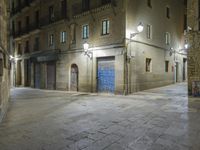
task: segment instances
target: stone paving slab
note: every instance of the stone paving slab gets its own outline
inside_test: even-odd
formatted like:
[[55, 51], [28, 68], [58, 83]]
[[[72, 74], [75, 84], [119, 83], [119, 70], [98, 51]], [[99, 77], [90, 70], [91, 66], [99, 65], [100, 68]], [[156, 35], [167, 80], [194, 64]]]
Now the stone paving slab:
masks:
[[52, 91], [27, 88], [15, 88], [11, 90], [11, 100], [9, 110], [6, 118], [0, 126], [0, 150], [200, 150], [200, 99], [187, 96], [187, 87], [185, 83], [177, 84], [136, 93], [128, 96], [81, 93], [74, 93], [59, 91]]

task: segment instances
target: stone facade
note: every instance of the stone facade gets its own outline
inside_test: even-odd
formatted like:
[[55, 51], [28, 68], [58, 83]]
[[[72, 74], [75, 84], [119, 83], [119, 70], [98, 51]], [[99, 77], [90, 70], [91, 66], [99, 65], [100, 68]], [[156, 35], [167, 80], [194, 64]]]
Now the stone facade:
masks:
[[188, 91], [191, 95], [194, 88], [192, 87], [192, 83], [196, 81], [200, 81], [200, 63], [199, 59], [200, 55], [200, 28], [199, 19], [200, 15], [199, 1], [197, 0], [188, 0], [188, 11], [187, 15], [188, 21], [188, 31], [186, 36], [188, 44], [189, 44], [188, 57]]
[[[83, 1], [79, 0], [75, 1], [71, 0], [31, 0], [28, 4], [22, 1], [20, 5], [14, 0], [12, 4], [13, 9], [12, 14], [12, 27], [13, 33], [16, 64], [16, 72], [15, 76], [16, 85], [21, 86], [29, 86], [38, 88], [90, 92], [109, 92], [119, 94], [125, 94], [156, 87], [171, 84], [175, 82], [181, 82], [186, 79], [186, 72], [183, 60], [187, 59], [186, 55], [180, 52], [184, 44], [183, 31], [184, 7], [183, 0], [176, 1], [170, 0], [158, 2], [153, 1], [149, 4], [146, 0], [137, 0], [133, 1], [127, 0], [99, 0]], [[145, 29], [141, 34], [137, 34], [133, 39], [130, 39], [130, 34], [136, 32], [136, 27], [141, 21]], [[84, 53], [83, 44], [88, 42], [89, 48], [87, 53]], [[168, 39], [167, 44], [165, 39], [168, 32]], [[147, 38], [147, 32], [150, 37]]]
[[8, 14], [7, 10], [8, 6], [8, 1], [6, 0], [1, 0], [0, 3], [0, 122], [1, 122], [6, 112], [8, 106], [9, 94], [9, 87], [10, 89], [9, 82], [9, 76], [10, 78], [9, 71], [10, 66], [9, 61], [8, 44]]

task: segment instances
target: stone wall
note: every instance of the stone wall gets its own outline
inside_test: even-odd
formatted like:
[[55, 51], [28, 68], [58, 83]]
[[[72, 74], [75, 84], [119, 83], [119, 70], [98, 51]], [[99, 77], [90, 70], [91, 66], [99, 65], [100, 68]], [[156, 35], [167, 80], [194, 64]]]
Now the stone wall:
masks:
[[200, 36], [199, 25], [198, 2], [197, 0], [188, 0], [187, 18], [188, 22], [188, 31], [186, 37], [187, 41], [189, 45], [188, 56], [188, 90], [189, 94], [192, 94], [192, 83], [195, 81], [200, 81], [200, 43]]
[[7, 33], [8, 21], [7, 6], [8, 1], [6, 0], [1, 0], [0, 3], [0, 11], [1, 9], [0, 16], [0, 122], [1, 122], [7, 110], [9, 95], [9, 87], [10, 89], [9, 82], [9, 61], [8, 46], [8, 31]]

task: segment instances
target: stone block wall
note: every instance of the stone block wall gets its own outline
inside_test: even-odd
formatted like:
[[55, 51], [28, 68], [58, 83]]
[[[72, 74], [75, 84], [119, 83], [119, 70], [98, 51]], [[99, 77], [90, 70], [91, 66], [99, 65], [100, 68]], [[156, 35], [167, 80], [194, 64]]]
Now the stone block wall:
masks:
[[9, 92], [10, 84], [9, 79], [10, 81], [9, 69], [10, 67], [9, 62], [8, 43], [8, 29], [7, 31], [8, 23], [8, 15], [7, 11], [8, 5], [8, 1], [6, 0], [1, 0], [0, 3], [0, 41], [0, 122], [1, 122], [7, 110], [9, 97]]

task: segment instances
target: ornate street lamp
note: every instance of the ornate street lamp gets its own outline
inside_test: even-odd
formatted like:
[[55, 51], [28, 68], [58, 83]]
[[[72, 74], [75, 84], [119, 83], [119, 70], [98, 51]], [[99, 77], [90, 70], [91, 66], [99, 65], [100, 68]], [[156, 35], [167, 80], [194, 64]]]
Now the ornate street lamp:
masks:
[[187, 43], [184, 45], [185, 49], [188, 49], [189, 48], [189, 44]]
[[[128, 62], [129, 64], [132, 57], [135, 57], [130, 54], [129, 53], [130, 51], [131, 54], [131, 41], [133, 37], [134, 39], [134, 37], [142, 32], [143, 32], [144, 28], [144, 26], [142, 22], [140, 22], [137, 26], [137, 32], [133, 33], [130, 33], [130, 37], [128, 42], [127, 43], [125, 51], [126, 58], [125, 61], [125, 71], [127, 76], [126, 77], [124, 83], [125, 81], [124, 85], [125, 84], [124, 94], [127, 95], [129, 92], [129, 80], [132, 80], [130, 79], [128, 73], [129, 75], [129, 71]], [[128, 51], [128, 46], [130, 43], [130, 48], [129, 52]]]
[[139, 33], [143, 32], [144, 28], [143, 24], [140, 22], [137, 27], [137, 29]]
[[143, 32], [144, 28], [144, 26], [142, 22], [140, 22], [137, 27], [137, 31], [139, 32], [131, 33], [130, 36], [130, 40], [137, 35], [142, 32]]
[[84, 54], [90, 58], [91, 60], [93, 56], [92, 52], [89, 51], [89, 44], [86, 42], [83, 44]]

